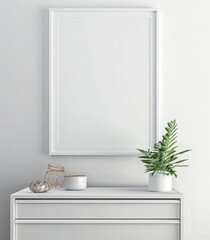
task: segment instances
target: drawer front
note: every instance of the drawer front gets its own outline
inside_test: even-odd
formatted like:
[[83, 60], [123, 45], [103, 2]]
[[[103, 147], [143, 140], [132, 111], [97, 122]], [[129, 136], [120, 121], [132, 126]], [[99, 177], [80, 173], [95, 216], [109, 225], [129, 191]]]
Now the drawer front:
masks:
[[167, 240], [179, 240], [179, 224], [173, 223], [108, 223], [90, 223], [90, 221], [87, 223], [63, 223], [53, 224], [47, 223], [45, 224], [41, 223], [21, 224], [17, 224], [17, 235], [17, 240], [59, 240], [65, 240], [69, 239], [76, 240], [141, 240], [152, 240], [156, 239]]
[[62, 200], [16, 200], [16, 219], [49, 219], [51, 218], [56, 219], [61, 218], [68, 219], [99, 218], [104, 219], [121, 218], [150, 219], [179, 219], [179, 208], [180, 204], [179, 200], [118, 200]]

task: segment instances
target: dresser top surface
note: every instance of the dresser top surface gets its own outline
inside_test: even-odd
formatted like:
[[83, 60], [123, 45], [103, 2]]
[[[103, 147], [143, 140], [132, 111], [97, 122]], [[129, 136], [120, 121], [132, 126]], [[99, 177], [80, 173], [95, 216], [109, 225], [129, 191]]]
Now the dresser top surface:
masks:
[[28, 187], [11, 195], [12, 199], [20, 198], [25, 199], [154, 199], [152, 198], [159, 199], [174, 199], [181, 198], [184, 196], [175, 190], [168, 192], [150, 192], [147, 187], [89, 187], [82, 191], [68, 191], [64, 189], [52, 189], [46, 193], [32, 193]]

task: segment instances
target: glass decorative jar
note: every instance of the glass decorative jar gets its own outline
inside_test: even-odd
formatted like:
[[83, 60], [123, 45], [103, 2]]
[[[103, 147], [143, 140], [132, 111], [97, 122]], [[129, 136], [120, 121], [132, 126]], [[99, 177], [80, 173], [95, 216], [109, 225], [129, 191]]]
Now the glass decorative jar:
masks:
[[48, 183], [49, 184], [51, 188], [63, 188], [64, 186], [64, 176], [66, 176], [66, 172], [64, 167], [56, 164], [49, 163], [48, 166], [48, 168], [46, 172], [44, 181]]

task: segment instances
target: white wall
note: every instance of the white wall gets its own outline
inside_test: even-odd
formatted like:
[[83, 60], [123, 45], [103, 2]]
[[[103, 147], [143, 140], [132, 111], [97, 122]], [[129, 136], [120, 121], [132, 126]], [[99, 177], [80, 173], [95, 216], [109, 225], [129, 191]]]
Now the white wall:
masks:
[[210, 4], [209, 0], [175, 0], [168, 1], [162, 0], [91, 0], [87, 1], [83, 0], [8, 0], [0, 2], [0, 117], [0, 145], [1, 149], [0, 166], [0, 239], [9, 240], [9, 194], [27, 186], [30, 181], [43, 178], [48, 161], [53, 161], [63, 165], [72, 173], [84, 173], [88, 175], [90, 185], [147, 185], [147, 177], [144, 173], [143, 165], [134, 157], [48, 157], [48, 7], [154, 7], [159, 9], [160, 13], [160, 130], [163, 130], [166, 121], [176, 118], [179, 125], [179, 138], [182, 148], [192, 147], [193, 151], [190, 155], [190, 168], [179, 170], [179, 178], [174, 180], [174, 186], [185, 194], [185, 240], [206, 240], [210, 239], [209, 217], [210, 213], [210, 192], [208, 184], [210, 180], [209, 138], [210, 134], [210, 93], [210, 16], [209, 12]]

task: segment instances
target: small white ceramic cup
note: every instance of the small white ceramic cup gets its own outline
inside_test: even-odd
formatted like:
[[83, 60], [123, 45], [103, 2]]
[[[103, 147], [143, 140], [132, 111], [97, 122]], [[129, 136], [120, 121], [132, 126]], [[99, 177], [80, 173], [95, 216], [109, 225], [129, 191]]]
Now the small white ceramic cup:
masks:
[[87, 185], [87, 176], [85, 175], [66, 175], [68, 176], [64, 176], [64, 186], [66, 190], [82, 190], [86, 189]]

